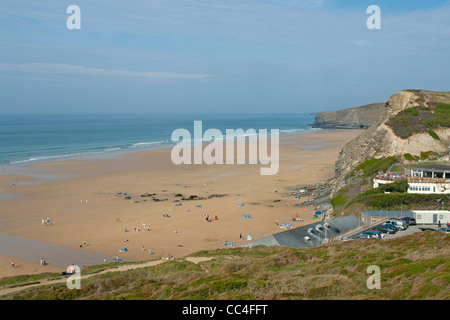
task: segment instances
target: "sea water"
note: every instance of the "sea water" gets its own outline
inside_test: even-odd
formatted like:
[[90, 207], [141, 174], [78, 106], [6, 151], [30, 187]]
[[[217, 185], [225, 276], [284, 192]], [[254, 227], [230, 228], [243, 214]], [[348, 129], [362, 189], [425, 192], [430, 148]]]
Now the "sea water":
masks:
[[313, 129], [310, 124], [315, 121], [313, 115], [307, 114], [191, 114], [133, 114], [97, 115], [93, 114], [75, 115], [40, 115], [19, 114], [15, 115], [0, 115], [0, 161], [1, 165], [61, 160], [75, 156], [106, 155], [121, 152], [155, 149], [168, 148], [174, 145], [170, 138], [174, 129], [183, 128], [193, 132], [194, 121], [202, 121], [204, 131], [210, 128], [215, 128], [224, 132], [228, 129], [241, 129], [245, 131], [249, 129], [280, 129], [280, 135], [311, 132], [318, 129]]

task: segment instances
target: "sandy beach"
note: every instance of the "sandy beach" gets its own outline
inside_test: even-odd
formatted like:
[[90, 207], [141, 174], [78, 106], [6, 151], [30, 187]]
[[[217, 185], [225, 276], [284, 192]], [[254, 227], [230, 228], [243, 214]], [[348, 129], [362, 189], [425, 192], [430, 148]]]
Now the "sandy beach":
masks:
[[[300, 200], [287, 196], [290, 187], [322, 182], [334, 175], [334, 164], [338, 157], [340, 149], [348, 142], [360, 134], [362, 130], [321, 130], [312, 133], [284, 136], [280, 137], [280, 161], [278, 174], [271, 176], [260, 175], [261, 164], [253, 165], [173, 165], [170, 156], [171, 149], [145, 151], [98, 159], [80, 159], [40, 163], [24, 166], [21, 170], [2, 168], [0, 176], [0, 235], [21, 237], [82, 252], [87, 252], [110, 259], [114, 256], [133, 261], [148, 260], [171, 256], [178, 258], [197, 251], [207, 249], [223, 248], [225, 241], [234, 242], [239, 246], [248, 242], [247, 236], [256, 239], [282, 231], [275, 221], [302, 225], [313, 222], [314, 207], [299, 208], [295, 206]], [[30, 253], [27, 258], [17, 251], [14, 255], [14, 244], [9, 244], [8, 251], [0, 249], [0, 277], [51, 271], [65, 271], [64, 261], [57, 261], [46, 246], [36, 244], [32, 251], [48, 260], [48, 266], [41, 266]], [[292, 221], [292, 214], [296, 214], [305, 221]], [[11, 268], [12, 259], [21, 267]], [[89, 264], [90, 260], [80, 263]], [[248, 220], [242, 215], [249, 215]], [[125, 247], [128, 251], [120, 252]]]

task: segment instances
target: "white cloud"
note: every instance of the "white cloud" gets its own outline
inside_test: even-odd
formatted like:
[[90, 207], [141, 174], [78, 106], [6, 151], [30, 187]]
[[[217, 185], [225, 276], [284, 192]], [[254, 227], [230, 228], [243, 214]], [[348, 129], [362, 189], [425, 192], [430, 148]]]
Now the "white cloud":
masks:
[[99, 68], [93, 68], [68, 64], [46, 63], [25, 63], [21, 64], [5, 63], [0, 62], [0, 71], [15, 71], [39, 73], [60, 74], [74, 74], [96, 76], [120, 76], [144, 78], [155, 79], [192, 79], [203, 80], [211, 78], [211, 75], [207, 74], [180, 73], [170, 72], [159, 72], [139, 71], [119, 70]]

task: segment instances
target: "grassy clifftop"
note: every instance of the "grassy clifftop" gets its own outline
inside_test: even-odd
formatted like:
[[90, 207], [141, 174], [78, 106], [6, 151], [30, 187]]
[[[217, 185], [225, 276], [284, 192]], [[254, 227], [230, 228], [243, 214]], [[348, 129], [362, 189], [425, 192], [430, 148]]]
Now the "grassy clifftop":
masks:
[[413, 135], [413, 134], [427, 132], [436, 140], [440, 140], [440, 138], [433, 129], [450, 128], [450, 104], [446, 103], [436, 103], [432, 106], [420, 106], [407, 108], [388, 120], [386, 123], [393, 131], [397, 136], [406, 139]]
[[[288, 299], [450, 299], [450, 255], [448, 249], [450, 237], [444, 234], [429, 231], [391, 240], [362, 239], [349, 242], [338, 242], [315, 248], [299, 249], [275, 247], [233, 248], [198, 252], [196, 256], [209, 256], [211, 260], [195, 264], [186, 260], [165, 262], [159, 265], [124, 272], [108, 273], [91, 277], [83, 281], [80, 290], [70, 290], [63, 284], [32, 288], [5, 298], [10, 299], [174, 299], [259, 299], [263, 300]], [[377, 265], [381, 271], [381, 289], [367, 289], [368, 276], [367, 268], [372, 265]]]

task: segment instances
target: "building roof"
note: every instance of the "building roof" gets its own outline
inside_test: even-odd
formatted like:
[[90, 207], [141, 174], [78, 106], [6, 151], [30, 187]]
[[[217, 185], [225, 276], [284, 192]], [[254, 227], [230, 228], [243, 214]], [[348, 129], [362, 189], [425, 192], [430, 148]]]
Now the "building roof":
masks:
[[382, 210], [384, 211], [379, 210], [381, 211], [365, 211], [361, 212], [371, 217], [393, 217], [397, 218], [404, 217], [412, 217], [412, 211], [388, 211]]
[[352, 230], [363, 225], [363, 222], [355, 216], [347, 216], [328, 220], [317, 222], [300, 227], [288, 230], [259, 239], [245, 245], [243, 247], [252, 247], [258, 245], [272, 246], [274, 245], [298, 248], [304, 248], [317, 246], [321, 245], [324, 239], [327, 238], [335, 237]]
[[435, 165], [430, 165], [413, 167], [411, 168], [412, 170], [421, 171], [430, 171], [439, 172], [444, 173], [442, 172], [450, 173], [450, 165], [443, 165], [437, 164]]

